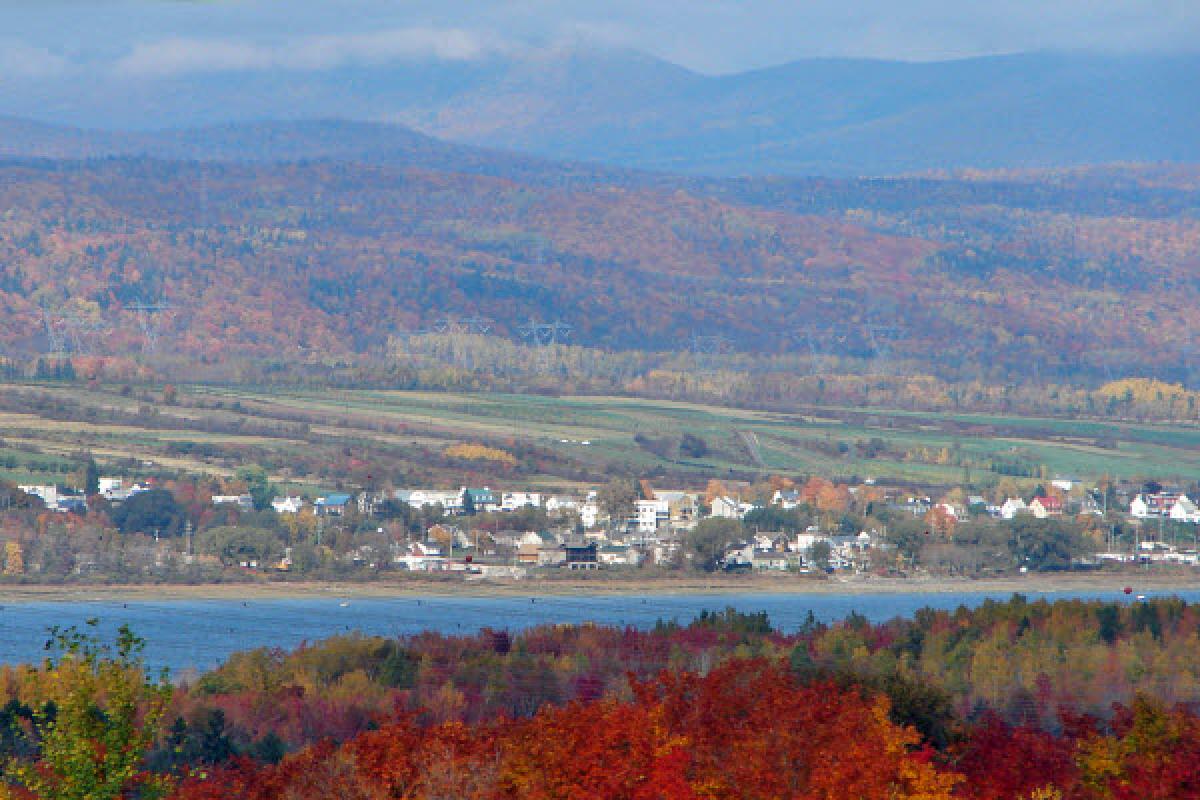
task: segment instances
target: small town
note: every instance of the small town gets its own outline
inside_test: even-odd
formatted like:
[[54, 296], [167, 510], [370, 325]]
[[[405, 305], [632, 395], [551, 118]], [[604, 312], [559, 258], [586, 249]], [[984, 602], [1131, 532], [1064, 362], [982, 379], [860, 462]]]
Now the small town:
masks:
[[776, 476], [758, 483], [710, 481], [701, 489], [661, 488], [645, 480], [620, 480], [573, 494], [487, 487], [371, 489], [318, 494], [278, 493], [260, 468], [244, 468], [231, 480], [135, 480], [104, 476], [90, 459], [77, 476], [80, 486], [26, 485], [8, 487], [0, 514], [4, 577], [16, 581], [116, 580], [120, 581], [223, 580], [238, 576], [366, 578], [386, 574], [517, 580], [527, 577], [597, 571], [613, 576], [649, 576], [683, 570], [717, 573], [790, 573], [811, 578], [940, 575], [980, 576], [1030, 572], [1200, 565], [1198, 488], [1127, 482], [1088, 483], [1062, 475], [1023, 490], [1009, 480], [982, 494], [957, 487], [937, 495], [877, 484], [843, 485], [816, 476], [802, 482]]

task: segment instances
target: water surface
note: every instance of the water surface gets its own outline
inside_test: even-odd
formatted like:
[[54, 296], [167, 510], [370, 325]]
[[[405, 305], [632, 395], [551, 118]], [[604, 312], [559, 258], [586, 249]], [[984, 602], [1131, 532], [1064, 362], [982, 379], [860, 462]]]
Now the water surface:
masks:
[[[287, 648], [352, 631], [388, 636], [410, 635], [424, 630], [468, 634], [484, 628], [516, 630], [547, 623], [594, 623], [645, 628], [660, 620], [690, 621], [702, 610], [718, 610], [730, 606], [744, 612], [767, 612], [776, 629], [794, 631], [811, 611], [820, 621], [834, 621], [856, 612], [875, 622], [910, 614], [925, 606], [948, 610], [963, 605], [973, 608], [989, 598], [1003, 600], [1011, 595], [1004, 592], [916, 593], [841, 595], [830, 594], [726, 593], [634, 596], [622, 595], [580, 595], [527, 597], [499, 596], [218, 600], [23, 602], [0, 606], [0, 664], [41, 661], [49, 626], [83, 626], [87, 619], [98, 619], [98, 631], [107, 637], [124, 623], [146, 640], [146, 661], [154, 667], [167, 667], [174, 673], [212, 668], [234, 652], [263, 646]], [[1130, 600], [1118, 592], [1026, 592], [1028, 599], [1087, 598]], [[1179, 595], [1190, 602], [1200, 602], [1200, 590], [1155, 593]]]

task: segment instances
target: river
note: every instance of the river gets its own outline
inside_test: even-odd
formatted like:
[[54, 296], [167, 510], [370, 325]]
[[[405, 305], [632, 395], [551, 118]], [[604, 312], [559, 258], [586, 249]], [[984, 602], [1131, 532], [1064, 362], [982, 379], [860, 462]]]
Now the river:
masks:
[[[1005, 592], [840, 595], [818, 594], [724, 593], [632, 596], [626, 595], [582, 595], [525, 597], [499, 596], [218, 600], [23, 602], [0, 605], [0, 663], [31, 663], [44, 659], [48, 628], [52, 626], [84, 626], [88, 619], [95, 619], [100, 636], [109, 637], [123, 623], [146, 641], [145, 657], [149, 666], [168, 668], [175, 675], [212, 668], [236, 651], [266, 646], [287, 648], [352, 631], [385, 636], [398, 636], [430, 630], [463, 635], [484, 628], [516, 630], [545, 623], [594, 623], [649, 628], [659, 619], [687, 622], [701, 611], [732, 607], [744, 612], [766, 611], [775, 627], [785, 632], [796, 629], [811, 610], [818, 620], [830, 622], [856, 612], [875, 622], [910, 614], [923, 607], [946, 609], [977, 606], [989, 598], [1007, 599]], [[1131, 600], [1117, 592], [1027, 592], [1028, 599], [1081, 598]], [[1200, 602], [1200, 590], [1154, 593], [1179, 595], [1190, 602]]]

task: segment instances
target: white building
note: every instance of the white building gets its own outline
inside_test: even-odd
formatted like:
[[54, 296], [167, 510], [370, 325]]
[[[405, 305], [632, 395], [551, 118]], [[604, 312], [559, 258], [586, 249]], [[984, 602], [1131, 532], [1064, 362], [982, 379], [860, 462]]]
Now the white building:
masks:
[[98, 494], [107, 495], [109, 492], [121, 490], [124, 482], [122, 478], [116, 477], [102, 477], [98, 479], [97, 490]]
[[1162, 517], [1169, 516], [1171, 510], [1175, 504], [1183, 495], [1167, 492], [1160, 492], [1156, 494], [1139, 493], [1130, 504], [1130, 516], [1141, 519], [1153, 517]]
[[548, 513], [553, 513], [563, 511], [579, 511], [581, 505], [578, 499], [570, 497], [558, 496], [551, 496], [545, 499], [544, 507]]
[[784, 510], [791, 510], [797, 507], [801, 504], [799, 489], [792, 488], [776, 490], [772, 498], [772, 504], [778, 506]]
[[1022, 498], [1008, 498], [1000, 507], [999, 514], [1002, 519], [1011, 520], [1019, 514], [1028, 512], [1028, 506]]
[[441, 505], [446, 514], [456, 514], [462, 512], [462, 490], [401, 489], [400, 489], [395, 491], [394, 498], [416, 509], [426, 506], [434, 506]]
[[439, 547], [421, 542], [415, 542], [407, 545], [393, 559], [393, 563], [413, 571], [440, 571], [448, 568], [447, 560]]
[[225, 505], [234, 505], [244, 510], [252, 510], [254, 506], [252, 495], [247, 494], [230, 495], [229, 496], [217, 495], [212, 496], [212, 504], [216, 506]]
[[741, 519], [754, 508], [753, 504], [741, 501], [735, 498], [727, 496], [719, 496], [713, 500], [711, 511], [711, 517], [734, 519]]
[[1200, 524], [1200, 508], [1185, 495], [1181, 495], [1172, 506], [1169, 515], [1170, 519], [1178, 521]]
[[506, 512], [512, 512], [525, 507], [541, 507], [543, 504], [543, 497], [540, 493], [526, 492], [504, 492], [501, 496], [500, 510]]
[[638, 533], [643, 534], [651, 534], [656, 532], [660, 524], [665, 524], [669, 519], [670, 510], [667, 500], [653, 499], [655, 500], [636, 500], [635, 518], [635, 526]]
[[52, 508], [57, 507], [58, 501], [58, 490], [57, 486], [51, 485], [21, 485], [17, 488], [26, 494], [40, 498], [47, 508]]
[[597, 493], [593, 491], [588, 494], [586, 501], [579, 508], [581, 523], [585, 529], [595, 528], [599, 521], [601, 514], [600, 508], [597, 499]]
[[293, 514], [298, 513], [303, 509], [304, 502], [302, 497], [296, 496], [287, 496], [285, 497], [277, 497], [272, 500], [271, 505], [275, 512], [280, 514], [289, 513]]

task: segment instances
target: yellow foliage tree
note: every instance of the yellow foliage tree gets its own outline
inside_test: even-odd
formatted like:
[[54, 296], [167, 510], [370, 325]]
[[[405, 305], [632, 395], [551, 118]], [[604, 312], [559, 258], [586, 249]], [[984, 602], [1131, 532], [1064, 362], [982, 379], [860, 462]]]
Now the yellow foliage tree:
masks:
[[444, 451], [444, 455], [451, 458], [470, 460], [489, 461], [503, 464], [507, 466], [515, 466], [517, 462], [513, 455], [503, 450], [479, 444], [468, 444], [462, 443], [449, 446]]
[[5, 545], [4, 575], [9, 576], [19, 576], [24, 574], [25, 569], [23, 557], [23, 550], [19, 542], [9, 540]]
[[[12, 759], [4, 770], [5, 785], [0, 785], [0, 798], [33, 797], [42, 800], [117, 800], [134, 794], [141, 799], [165, 797], [171, 787], [168, 777], [147, 772], [142, 762], [160, 733], [163, 716], [173, 692], [164, 672], [157, 682], [147, 678], [140, 656], [144, 643], [124, 625], [118, 632], [115, 651], [101, 646], [94, 637], [74, 629], [52, 629], [52, 643], [62, 654], [29, 675], [40, 710], [34, 713], [35, 733], [41, 744], [37, 761]], [[13, 787], [20, 787], [26, 791], [17, 795]]]

